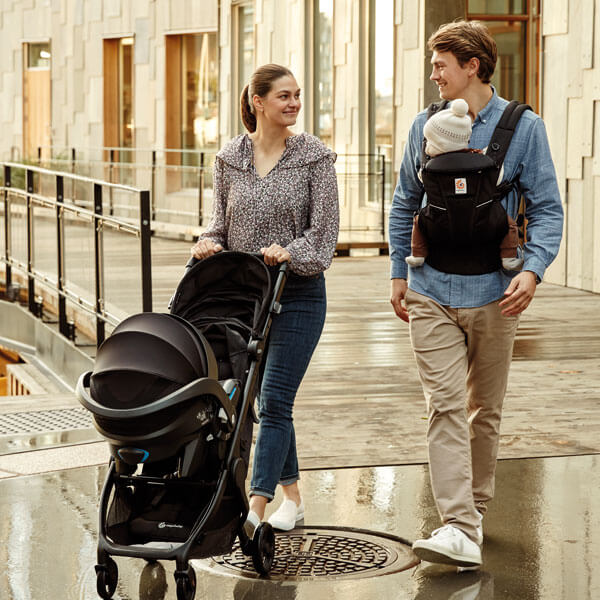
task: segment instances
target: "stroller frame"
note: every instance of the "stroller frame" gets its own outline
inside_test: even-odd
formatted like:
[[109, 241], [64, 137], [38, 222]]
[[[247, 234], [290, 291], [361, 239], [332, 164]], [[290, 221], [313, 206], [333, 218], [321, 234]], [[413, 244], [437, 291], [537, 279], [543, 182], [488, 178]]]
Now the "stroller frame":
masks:
[[[241, 508], [237, 536], [244, 554], [252, 556], [253, 564], [260, 574], [267, 575], [273, 563], [275, 542], [272, 528], [268, 522], [261, 523], [250, 537], [243, 527], [250, 509], [245, 487], [248, 467], [240, 453], [241, 431], [249, 415], [258, 424], [253, 405], [260, 369], [273, 317], [281, 311], [280, 300], [287, 277], [288, 263], [281, 263], [277, 272], [265, 321], [258, 335], [252, 335], [248, 344], [249, 366], [237, 418], [232, 401], [236, 390], [229, 379], [224, 383], [208, 378], [200, 378], [155, 402], [167, 407], [208, 393], [218, 401], [227, 418], [220, 418], [224, 426], [224, 437], [227, 441], [225, 460], [210, 499], [196, 520], [186, 540], [182, 542], [169, 542], [171, 548], [150, 547], [139, 544], [121, 544], [109, 539], [106, 523], [111, 495], [118, 483], [136, 485], [202, 487], [212, 486], [213, 482], [199, 482], [131, 474], [118, 473], [115, 457], [111, 457], [100, 499], [96, 574], [98, 595], [106, 599], [112, 598], [117, 586], [118, 568], [111, 556], [141, 558], [152, 561], [163, 560], [174, 560], [176, 564], [175, 577], [178, 600], [191, 600], [195, 597], [196, 579], [194, 570], [188, 562], [193, 558], [207, 558], [215, 554], [198, 552], [198, 540], [209, 521], [216, 515], [226, 490], [227, 484], [231, 483]], [[94, 401], [89, 394], [90, 371], [82, 375], [77, 384], [77, 393], [82, 404], [96, 414], [108, 416], [112, 412]], [[122, 409], [124, 417], [143, 416], [145, 407]], [[164, 433], [177, 426], [175, 422], [160, 431]], [[198, 261], [191, 259], [186, 266], [186, 272]], [[110, 444], [110, 433], [105, 436]]]

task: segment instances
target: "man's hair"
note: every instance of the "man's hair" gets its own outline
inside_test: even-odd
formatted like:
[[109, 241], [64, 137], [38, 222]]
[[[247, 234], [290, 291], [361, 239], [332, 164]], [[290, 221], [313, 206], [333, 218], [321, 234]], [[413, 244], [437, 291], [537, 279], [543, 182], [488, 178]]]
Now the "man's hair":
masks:
[[469, 21], [461, 20], [442, 25], [432, 34], [428, 41], [428, 47], [431, 51], [442, 52], [451, 52], [456, 58], [462, 68], [473, 57], [478, 58], [480, 64], [477, 75], [483, 83], [489, 83], [494, 72], [497, 59], [497, 49], [496, 44], [487, 27], [481, 21]]

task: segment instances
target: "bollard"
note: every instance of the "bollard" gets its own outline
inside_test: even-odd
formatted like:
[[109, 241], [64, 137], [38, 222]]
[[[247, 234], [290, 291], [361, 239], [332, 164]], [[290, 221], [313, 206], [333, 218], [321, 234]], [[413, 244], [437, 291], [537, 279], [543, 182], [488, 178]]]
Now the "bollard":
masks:
[[12, 283], [7, 286], [6, 293], [7, 300], [11, 302], [16, 302], [20, 300], [20, 294], [21, 288], [19, 284], [15, 283]]
[[66, 336], [70, 341], [75, 342], [76, 338], [76, 329], [74, 320], [68, 320], [66, 324]]

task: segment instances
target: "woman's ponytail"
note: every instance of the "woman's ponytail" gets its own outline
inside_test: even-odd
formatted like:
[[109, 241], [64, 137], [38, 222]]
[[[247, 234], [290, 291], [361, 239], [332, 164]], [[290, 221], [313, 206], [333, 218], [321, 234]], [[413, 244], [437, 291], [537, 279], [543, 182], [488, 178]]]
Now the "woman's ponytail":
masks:
[[256, 117], [253, 113], [251, 108], [249, 94], [249, 83], [244, 88], [241, 95], [240, 102], [240, 107], [241, 119], [244, 125], [248, 131], [252, 133], [252, 132], [256, 131]]

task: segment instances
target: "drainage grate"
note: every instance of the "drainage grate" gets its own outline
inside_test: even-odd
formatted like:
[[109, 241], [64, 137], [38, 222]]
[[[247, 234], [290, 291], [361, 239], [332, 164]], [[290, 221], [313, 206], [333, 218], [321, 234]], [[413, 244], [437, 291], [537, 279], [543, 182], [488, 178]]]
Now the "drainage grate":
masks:
[[58, 431], [78, 429], [88, 429], [93, 427], [91, 415], [84, 407], [79, 408], [65, 409], [16, 413], [0, 415], [0, 435], [11, 435], [24, 433]]
[[[320, 578], [345, 579], [377, 576], [402, 571], [416, 565], [418, 561], [407, 542], [397, 537], [354, 529], [310, 527], [312, 528], [298, 528], [288, 533], [277, 533], [275, 558], [269, 579], [298, 580]], [[229, 571], [233, 570], [248, 577], [258, 577], [252, 566], [252, 558], [244, 555], [236, 544], [231, 554], [216, 558], [211, 561], [214, 566]]]

